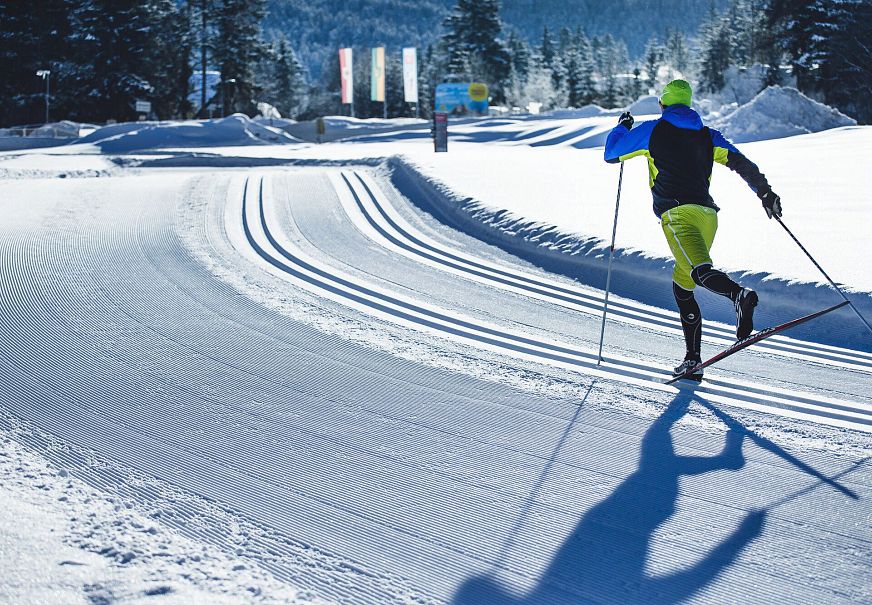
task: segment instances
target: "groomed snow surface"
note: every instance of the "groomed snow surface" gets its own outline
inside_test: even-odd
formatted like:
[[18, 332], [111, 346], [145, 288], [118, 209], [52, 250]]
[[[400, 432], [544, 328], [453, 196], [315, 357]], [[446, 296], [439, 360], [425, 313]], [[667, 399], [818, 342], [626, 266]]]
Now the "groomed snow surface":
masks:
[[[626, 163], [603, 363], [597, 360], [607, 246], [614, 210], [617, 168], [602, 163], [602, 145], [619, 112], [590, 107], [546, 115], [452, 122], [448, 154], [433, 154], [426, 122], [328, 118], [328, 144], [313, 144], [309, 125], [230, 118], [210, 122], [115, 124], [65, 146], [0, 153], [0, 284], [0, 385], [0, 603], [370, 603], [480, 605], [546, 605], [578, 603], [871, 603], [872, 337], [847, 309], [741, 353], [711, 369], [697, 389], [665, 387], [660, 380], [684, 350], [669, 291], [668, 252], [651, 209], [643, 160]], [[761, 167], [784, 200], [785, 221], [863, 311], [872, 317], [872, 277], [861, 260], [872, 215], [855, 159], [872, 152], [872, 128], [844, 125], [842, 118], [787, 89], [769, 89], [737, 110], [720, 127], [738, 137], [766, 138], [740, 148]], [[714, 260], [761, 292], [760, 326], [839, 302], [837, 296], [737, 176], [716, 166], [712, 192], [722, 209]], [[703, 294], [705, 353], [731, 342], [730, 306]], [[655, 117], [651, 98], [634, 105], [638, 120]], [[776, 120], [778, 107], [801, 119]]]

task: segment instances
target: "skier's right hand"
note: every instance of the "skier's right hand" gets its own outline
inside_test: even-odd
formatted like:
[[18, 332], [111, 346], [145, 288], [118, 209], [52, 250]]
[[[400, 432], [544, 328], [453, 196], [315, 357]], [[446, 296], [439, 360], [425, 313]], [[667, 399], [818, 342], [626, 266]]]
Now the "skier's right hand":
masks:
[[634, 123], [634, 119], [630, 112], [626, 111], [620, 115], [619, 120], [619, 125], [626, 127], [628, 131], [631, 129]]
[[774, 216], [780, 219], [782, 212], [782, 208], [779, 196], [770, 189], [769, 190], [758, 192], [758, 195], [761, 200], [764, 209], [770, 219]]

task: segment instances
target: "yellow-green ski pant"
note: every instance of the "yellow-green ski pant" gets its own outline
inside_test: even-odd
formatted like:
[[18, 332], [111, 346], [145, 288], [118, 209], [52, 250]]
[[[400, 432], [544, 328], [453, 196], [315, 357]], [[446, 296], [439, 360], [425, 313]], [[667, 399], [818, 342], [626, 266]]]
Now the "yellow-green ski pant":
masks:
[[670, 248], [675, 258], [675, 264], [673, 272], [673, 281], [685, 290], [693, 290], [696, 286], [691, 276], [692, 270], [699, 265], [712, 264], [710, 251], [718, 226], [716, 209], [687, 203], [666, 211], [661, 217], [661, 225]]

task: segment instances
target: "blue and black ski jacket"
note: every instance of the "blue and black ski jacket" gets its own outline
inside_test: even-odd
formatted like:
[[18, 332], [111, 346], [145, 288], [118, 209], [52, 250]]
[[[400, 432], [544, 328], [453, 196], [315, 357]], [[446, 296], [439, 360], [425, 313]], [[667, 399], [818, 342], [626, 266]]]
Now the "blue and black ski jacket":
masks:
[[660, 119], [642, 122], [630, 130], [619, 124], [607, 137], [604, 154], [606, 162], [615, 163], [641, 155], [647, 157], [649, 169], [649, 183], [652, 190], [654, 212], [659, 217], [668, 210], [683, 204], [695, 204], [718, 209], [709, 193], [713, 162], [721, 163], [739, 174], [758, 196], [771, 188], [757, 166], [740, 153], [719, 131], [705, 127], [697, 112], [684, 105], [672, 105], [665, 108]]

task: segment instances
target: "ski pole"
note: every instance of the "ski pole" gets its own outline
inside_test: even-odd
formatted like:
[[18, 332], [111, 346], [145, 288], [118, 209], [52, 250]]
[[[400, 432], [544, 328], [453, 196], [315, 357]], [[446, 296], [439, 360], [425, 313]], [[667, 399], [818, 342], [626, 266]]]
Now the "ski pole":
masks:
[[622, 160], [620, 169], [614, 220], [608, 264], [603, 313], [601, 325], [601, 330], [597, 366], [602, 362], [602, 352], [608, 301], [609, 296], [612, 261], [614, 253], [617, 223], [624, 167], [624, 163]]
[[780, 216], [774, 215], [774, 217], [812, 262], [815, 266], [828, 281], [830, 284], [848, 304], [865, 326], [872, 332], [872, 325], [867, 321], [839, 287], [835, 283], [806, 249], [799, 241], [796, 237], [781, 220]]

